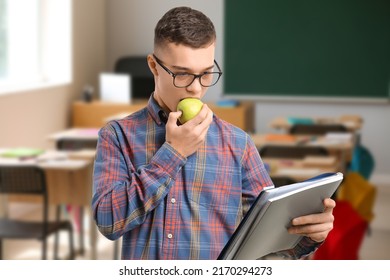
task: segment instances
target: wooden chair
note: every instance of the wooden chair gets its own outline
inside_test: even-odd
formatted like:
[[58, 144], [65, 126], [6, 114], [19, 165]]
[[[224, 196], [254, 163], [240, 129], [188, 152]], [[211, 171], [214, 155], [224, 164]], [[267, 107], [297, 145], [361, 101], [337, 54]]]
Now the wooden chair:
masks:
[[[9, 194], [39, 196], [42, 198], [42, 219], [35, 221], [6, 217], [0, 219], [0, 259], [2, 259], [2, 239], [37, 239], [42, 241], [42, 259], [47, 259], [47, 238], [52, 234], [64, 230], [68, 231], [69, 235], [69, 245], [70, 259], [74, 259], [73, 229], [72, 224], [68, 221], [63, 221], [59, 220], [53, 221], [49, 221], [48, 204], [48, 195], [46, 185], [46, 180], [45, 173], [41, 168], [30, 166], [0, 166], [0, 195], [11, 195]], [[54, 258], [58, 258], [58, 248], [56, 245], [54, 253]]]
[[295, 124], [290, 127], [289, 133], [291, 134], [298, 135], [325, 135], [326, 133], [333, 132], [346, 132], [348, 131], [346, 127], [344, 125], [340, 124]]
[[150, 95], [154, 90], [154, 78], [150, 70], [148, 65], [146, 56], [125, 56], [119, 58], [116, 62], [114, 66], [114, 73], [127, 74], [132, 77], [131, 86], [131, 93], [133, 99], [149, 99]]

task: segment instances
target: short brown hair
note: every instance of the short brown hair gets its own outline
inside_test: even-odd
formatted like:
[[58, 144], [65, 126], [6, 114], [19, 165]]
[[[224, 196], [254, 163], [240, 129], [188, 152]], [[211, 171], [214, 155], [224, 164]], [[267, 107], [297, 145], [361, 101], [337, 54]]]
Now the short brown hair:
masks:
[[201, 12], [188, 7], [177, 7], [168, 11], [158, 22], [155, 28], [155, 32], [154, 43], [155, 47], [168, 43], [182, 44], [194, 48], [199, 48], [207, 46], [213, 43], [216, 38], [216, 34], [214, 26], [211, 20]]

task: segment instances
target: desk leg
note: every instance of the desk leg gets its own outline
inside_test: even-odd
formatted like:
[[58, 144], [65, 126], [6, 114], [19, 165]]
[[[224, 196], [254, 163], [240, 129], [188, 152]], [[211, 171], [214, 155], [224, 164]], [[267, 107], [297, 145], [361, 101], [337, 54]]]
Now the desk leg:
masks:
[[345, 174], [346, 174], [348, 168], [347, 153], [345, 150], [342, 150], [340, 154], [342, 166], [342, 173]]
[[90, 223], [90, 237], [91, 255], [91, 259], [93, 260], [97, 260], [97, 228], [93, 218], [93, 215], [91, 207], [88, 207], [89, 210], [88, 211]]
[[8, 196], [4, 194], [0, 194], [0, 218], [4, 218], [8, 217]]
[[[6, 218], [8, 214], [7, 212], [8, 204], [8, 197], [5, 195], [0, 194], [0, 219], [2, 218]], [[1, 239], [0, 241], [0, 260], [4, 259], [3, 258], [3, 244]]]
[[85, 254], [85, 250], [84, 233], [85, 235], [84, 226], [84, 207], [80, 206], [78, 210], [79, 210], [80, 224], [80, 241], [79, 239], [80, 247], [80, 251], [81, 255], [83, 255]]

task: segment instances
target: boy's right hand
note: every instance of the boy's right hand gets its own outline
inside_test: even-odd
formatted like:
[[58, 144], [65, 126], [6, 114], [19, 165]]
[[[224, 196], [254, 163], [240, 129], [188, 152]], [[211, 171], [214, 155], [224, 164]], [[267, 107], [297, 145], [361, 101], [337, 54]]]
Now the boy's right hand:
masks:
[[204, 143], [208, 129], [212, 121], [213, 117], [213, 113], [205, 103], [200, 112], [192, 119], [188, 121], [182, 125], [178, 125], [178, 119], [182, 113], [181, 111], [175, 112], [170, 112], [166, 126], [166, 141], [176, 150], [185, 157], [187, 157], [196, 152], [203, 143]]

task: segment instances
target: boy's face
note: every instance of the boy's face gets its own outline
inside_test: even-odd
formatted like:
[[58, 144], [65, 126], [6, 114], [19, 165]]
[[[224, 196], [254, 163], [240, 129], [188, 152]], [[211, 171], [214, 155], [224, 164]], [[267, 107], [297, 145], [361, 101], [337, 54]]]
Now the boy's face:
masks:
[[[194, 74], [201, 74], [207, 71], [218, 71], [214, 64], [215, 42], [206, 48], [194, 49], [186, 46], [169, 43], [166, 47], [156, 49], [154, 55], [158, 58], [160, 63], [175, 74], [181, 74], [185, 73]], [[173, 83], [173, 77], [157, 63], [153, 55], [149, 55], [148, 59], [150, 67], [155, 77], [155, 88], [154, 97], [161, 107], [168, 112], [175, 111], [178, 103], [181, 99], [189, 97], [202, 99], [208, 88], [201, 85], [199, 79], [195, 79], [190, 86], [182, 88], [175, 87]]]

